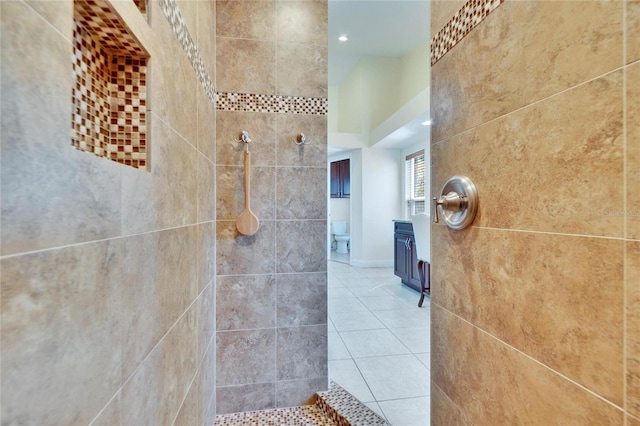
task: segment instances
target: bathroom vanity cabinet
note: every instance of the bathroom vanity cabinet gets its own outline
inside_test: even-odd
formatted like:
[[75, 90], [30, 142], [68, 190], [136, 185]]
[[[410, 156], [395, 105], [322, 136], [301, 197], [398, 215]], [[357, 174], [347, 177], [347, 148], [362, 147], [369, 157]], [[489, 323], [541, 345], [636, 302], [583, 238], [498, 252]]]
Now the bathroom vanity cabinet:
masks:
[[336, 161], [330, 163], [330, 198], [350, 198], [350, 162], [349, 158], [344, 160]]
[[415, 241], [413, 227], [411, 221], [394, 221], [394, 274], [399, 277], [403, 283], [419, 292], [420, 292], [420, 282], [418, 268], [418, 263], [417, 254], [415, 248]]

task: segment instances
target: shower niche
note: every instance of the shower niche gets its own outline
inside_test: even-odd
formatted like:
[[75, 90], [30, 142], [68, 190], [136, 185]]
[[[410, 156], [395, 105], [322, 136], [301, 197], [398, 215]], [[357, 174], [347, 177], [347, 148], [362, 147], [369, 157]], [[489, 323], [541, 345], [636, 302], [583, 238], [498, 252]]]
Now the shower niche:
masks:
[[[74, 0], [73, 52], [72, 61], [74, 83], [71, 96], [72, 102], [71, 145], [77, 149], [142, 170], [149, 170], [149, 108], [147, 94], [147, 78], [150, 55], [128, 28], [108, 0]], [[137, 0], [133, 3], [146, 20], [147, 0]]]

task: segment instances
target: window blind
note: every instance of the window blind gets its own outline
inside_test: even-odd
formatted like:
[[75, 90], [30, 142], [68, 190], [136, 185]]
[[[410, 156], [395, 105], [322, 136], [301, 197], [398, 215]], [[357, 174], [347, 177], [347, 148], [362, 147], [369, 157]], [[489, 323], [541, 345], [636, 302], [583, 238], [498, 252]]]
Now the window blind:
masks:
[[408, 155], [405, 162], [406, 172], [405, 192], [407, 207], [406, 211], [408, 219], [415, 214], [425, 213], [426, 209], [425, 192], [425, 160], [424, 149], [409, 155]]

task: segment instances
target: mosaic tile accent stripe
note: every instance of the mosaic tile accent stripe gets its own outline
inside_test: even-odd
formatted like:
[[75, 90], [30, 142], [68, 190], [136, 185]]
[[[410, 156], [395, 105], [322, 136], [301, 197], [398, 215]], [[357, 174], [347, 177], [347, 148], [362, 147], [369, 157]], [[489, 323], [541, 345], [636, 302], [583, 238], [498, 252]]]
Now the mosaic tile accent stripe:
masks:
[[328, 102], [326, 98], [311, 98], [291, 96], [275, 95], [253, 94], [222, 92], [217, 92], [216, 97], [216, 109], [221, 110], [230, 111], [264, 112], [321, 115], [326, 115], [328, 112]]
[[175, 34], [179, 42], [186, 54], [200, 82], [212, 104], [215, 104], [216, 96], [213, 83], [206, 69], [200, 53], [187, 28], [183, 17], [180, 11], [176, 0], [159, 0], [159, 4], [163, 12]]
[[469, 0], [431, 40], [430, 48], [431, 62], [432, 66], [451, 49], [477, 25], [502, 3], [505, 0]]

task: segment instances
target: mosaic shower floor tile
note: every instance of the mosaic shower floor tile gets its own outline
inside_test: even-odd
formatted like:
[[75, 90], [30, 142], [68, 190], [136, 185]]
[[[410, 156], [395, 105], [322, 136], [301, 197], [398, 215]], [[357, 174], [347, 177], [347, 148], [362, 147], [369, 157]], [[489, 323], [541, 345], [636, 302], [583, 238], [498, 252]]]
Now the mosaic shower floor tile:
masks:
[[365, 405], [335, 383], [331, 381], [330, 390], [323, 392], [318, 392], [315, 405], [274, 409], [237, 413], [217, 416], [213, 426], [242, 426], [246, 425], [257, 426], [388, 426], [388, 423]]

